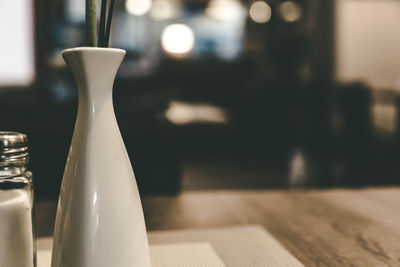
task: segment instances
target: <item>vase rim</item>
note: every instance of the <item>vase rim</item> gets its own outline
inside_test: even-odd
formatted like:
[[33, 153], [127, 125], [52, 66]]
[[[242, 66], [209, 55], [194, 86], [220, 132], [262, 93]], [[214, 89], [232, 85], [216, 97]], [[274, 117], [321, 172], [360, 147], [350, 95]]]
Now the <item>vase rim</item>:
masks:
[[114, 48], [96, 47], [73, 47], [75, 48], [70, 48], [66, 49], [61, 52], [62, 54], [76, 52], [93, 51], [102, 51], [115, 52], [119, 53], [126, 54], [126, 51], [122, 49], [118, 48]]

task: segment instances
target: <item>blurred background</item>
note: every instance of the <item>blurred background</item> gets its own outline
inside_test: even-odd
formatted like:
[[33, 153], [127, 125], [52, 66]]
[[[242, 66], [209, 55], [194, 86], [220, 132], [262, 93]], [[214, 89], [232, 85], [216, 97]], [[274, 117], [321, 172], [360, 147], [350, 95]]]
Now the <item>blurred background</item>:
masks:
[[[348, 187], [400, 184], [400, 166], [397, 161], [400, 153], [400, 1], [387, 0], [117, 0], [110, 45], [128, 51], [115, 83], [114, 101], [117, 120], [134, 168], [140, 190], [144, 194], [176, 194], [183, 190], [212, 189]], [[57, 197], [72, 134], [77, 110], [77, 94], [73, 79], [60, 54], [63, 49], [84, 45], [84, 0], [0, 0], [0, 129], [26, 132], [30, 138], [31, 168], [35, 176], [36, 192], [38, 199], [49, 199]]]

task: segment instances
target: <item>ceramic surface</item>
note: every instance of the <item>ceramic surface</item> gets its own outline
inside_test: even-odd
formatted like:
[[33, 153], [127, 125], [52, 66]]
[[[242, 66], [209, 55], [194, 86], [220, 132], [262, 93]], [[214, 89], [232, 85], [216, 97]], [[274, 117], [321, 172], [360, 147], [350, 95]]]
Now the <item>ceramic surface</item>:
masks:
[[150, 267], [150, 261], [148, 244], [141, 202], [132, 168], [114, 114], [112, 98], [112, 89], [115, 76], [125, 55], [125, 50], [106, 48], [84, 48], [65, 49], [62, 54], [69, 67], [72, 71], [78, 87], [79, 95], [79, 103], [77, 119], [60, 192], [54, 236], [54, 241], [51, 267]]

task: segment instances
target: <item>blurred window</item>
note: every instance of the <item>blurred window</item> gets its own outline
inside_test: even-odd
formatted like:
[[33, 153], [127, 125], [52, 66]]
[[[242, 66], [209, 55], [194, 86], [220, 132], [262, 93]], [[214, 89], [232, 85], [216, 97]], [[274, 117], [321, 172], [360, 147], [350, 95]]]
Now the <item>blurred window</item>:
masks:
[[195, 43], [192, 56], [196, 58], [207, 56], [227, 61], [231, 61], [237, 59], [241, 54], [243, 49], [246, 15], [247, 17], [247, 11], [240, 1], [236, 0], [211, 0], [203, 12], [187, 12], [189, 16], [186, 23], [193, 29], [195, 37]]
[[394, 89], [400, 78], [400, 1], [386, 0], [337, 0], [336, 25], [336, 64], [337, 68], [336, 73], [338, 79], [342, 81], [349, 81], [360, 80], [372, 87], [376, 89]]
[[1, 0], [0, 5], [0, 87], [29, 86], [35, 78], [34, 51], [34, 31], [33, 27], [34, 23], [33, 18], [33, 1], [29, 0]]

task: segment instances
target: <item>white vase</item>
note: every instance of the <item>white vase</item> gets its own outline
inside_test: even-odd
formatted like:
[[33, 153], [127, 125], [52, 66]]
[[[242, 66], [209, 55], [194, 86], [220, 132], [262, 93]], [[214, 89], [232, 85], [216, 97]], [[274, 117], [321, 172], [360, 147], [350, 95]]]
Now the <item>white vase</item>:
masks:
[[79, 95], [79, 103], [77, 119], [63, 178], [58, 205], [54, 236], [52, 260], [51, 267], [151, 267], [146, 230], [140, 198], [131, 164], [122, 139], [113, 110], [112, 89], [115, 76], [126, 53], [121, 49], [83, 47], [64, 50], [62, 54], [74, 76], [78, 87]]

